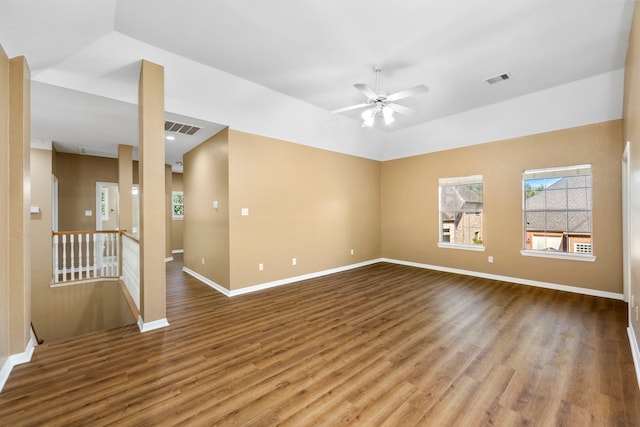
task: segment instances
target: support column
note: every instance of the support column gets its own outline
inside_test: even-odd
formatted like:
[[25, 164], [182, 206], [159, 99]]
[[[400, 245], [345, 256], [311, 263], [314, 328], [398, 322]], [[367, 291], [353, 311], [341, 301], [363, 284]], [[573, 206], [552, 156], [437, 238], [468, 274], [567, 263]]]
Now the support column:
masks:
[[119, 176], [118, 180], [119, 186], [119, 220], [118, 229], [123, 230], [130, 234], [132, 233], [133, 220], [132, 217], [132, 201], [133, 171], [132, 147], [127, 145], [118, 145], [118, 172]]
[[16, 57], [9, 60], [9, 227], [8, 232], [9, 254], [8, 276], [9, 282], [9, 329], [10, 337], [9, 346], [10, 354], [23, 354], [31, 347], [30, 318], [31, 281], [30, 266], [29, 224], [30, 198], [30, 71], [25, 57]]
[[139, 84], [139, 164], [140, 198], [140, 308], [139, 328], [143, 332], [167, 326], [166, 313], [166, 289], [165, 254], [166, 224], [164, 159], [165, 155], [164, 126], [164, 70], [162, 66], [142, 60]]

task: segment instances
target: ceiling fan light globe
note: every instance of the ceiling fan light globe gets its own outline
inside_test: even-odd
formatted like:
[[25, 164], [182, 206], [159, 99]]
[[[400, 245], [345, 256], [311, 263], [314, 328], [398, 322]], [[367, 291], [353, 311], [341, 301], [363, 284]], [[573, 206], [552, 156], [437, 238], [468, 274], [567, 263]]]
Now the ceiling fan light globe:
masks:
[[361, 113], [361, 118], [365, 121], [372, 120], [374, 116], [374, 113], [372, 109], [367, 109]]
[[390, 107], [386, 106], [382, 108], [382, 112], [385, 124], [389, 125], [394, 122], [395, 119], [393, 115], [393, 111]]

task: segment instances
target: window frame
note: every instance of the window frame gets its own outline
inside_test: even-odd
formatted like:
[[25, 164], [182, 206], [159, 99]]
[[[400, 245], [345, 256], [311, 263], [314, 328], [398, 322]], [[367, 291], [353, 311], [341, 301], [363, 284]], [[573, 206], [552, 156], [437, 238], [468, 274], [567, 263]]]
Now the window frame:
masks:
[[[175, 220], [183, 220], [184, 218], [184, 192], [182, 191], [172, 191], [172, 201], [171, 205], [172, 219]], [[183, 214], [181, 215], [176, 215], [175, 212], [175, 207], [177, 206], [182, 206], [182, 210]], [[175, 198], [176, 194], [182, 196], [182, 203], [180, 204], [176, 203]]]
[[[440, 178], [438, 182], [438, 241], [437, 246], [441, 248], [476, 251], [485, 251], [484, 221], [484, 181], [482, 175], [470, 175], [472, 176]], [[482, 239], [482, 243], [453, 243], [443, 241], [444, 231], [444, 217], [443, 215], [442, 196], [443, 187], [448, 187], [460, 185], [467, 185], [470, 184], [481, 184], [483, 192], [482, 199], [482, 208], [473, 212], [482, 215], [480, 230], [480, 236]]]
[[[521, 255], [526, 256], [559, 259], [593, 262], [598, 258], [593, 253], [594, 244], [593, 225], [593, 168], [591, 164], [581, 164], [583, 165], [562, 166], [549, 168], [524, 170], [522, 173], [521, 189], [522, 205], [521, 211], [522, 243]], [[584, 176], [589, 175], [591, 183], [589, 187], [590, 193], [588, 197], [591, 202], [588, 209], [589, 214], [589, 243], [592, 249], [592, 253], [581, 253], [564, 251], [553, 251], [549, 249], [531, 249], [527, 248], [527, 212], [535, 211], [532, 209], [527, 210], [526, 198], [526, 182], [531, 180], [538, 179], [557, 178], [561, 179], [574, 176]], [[544, 212], [570, 212], [573, 210], [579, 211], [574, 207], [573, 209], [567, 205], [566, 210], [548, 210], [545, 204]], [[547, 223], [545, 218], [545, 228], [544, 233], [555, 232], [561, 233], [559, 230], [551, 231], [547, 230]], [[566, 239], [568, 235], [568, 229], [562, 232], [562, 238]], [[587, 209], [578, 209], [581, 211]]]

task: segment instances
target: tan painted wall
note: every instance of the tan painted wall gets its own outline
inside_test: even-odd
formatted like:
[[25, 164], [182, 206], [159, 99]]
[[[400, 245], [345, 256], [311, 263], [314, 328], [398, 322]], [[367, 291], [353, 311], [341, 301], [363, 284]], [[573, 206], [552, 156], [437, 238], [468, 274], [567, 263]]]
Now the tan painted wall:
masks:
[[[636, 2], [633, 22], [627, 58], [625, 74], [625, 90], [623, 119], [624, 123], [623, 142], [630, 141], [630, 156], [629, 163], [632, 177], [629, 188], [632, 196], [630, 206], [631, 213], [630, 223], [631, 229], [628, 237], [631, 260], [631, 293], [634, 301], [632, 312], [638, 309], [640, 293], [640, 249], [637, 244], [640, 240], [640, 197], [637, 196], [640, 192], [640, 5]], [[640, 343], [640, 323], [633, 314], [630, 320], [636, 335], [636, 341]]]
[[9, 214], [8, 210], [9, 202], [9, 183], [8, 179], [9, 157], [9, 59], [0, 44], [0, 172], [0, 217], [0, 370], [5, 364], [9, 355], [9, 286], [8, 271], [9, 259], [8, 230]]
[[[96, 230], [96, 182], [118, 182], [118, 159], [82, 155], [58, 152], [55, 157], [55, 163], [56, 175], [59, 181], [59, 231]], [[85, 210], [92, 210], [92, 216], [88, 217], [84, 216]]]
[[132, 233], [133, 219], [132, 215], [133, 204], [132, 189], [133, 183], [132, 146], [126, 145], [118, 145], [118, 182], [119, 204], [119, 213], [118, 218], [119, 220], [118, 229]]
[[31, 205], [40, 207], [40, 213], [31, 214], [30, 232], [31, 236], [31, 268], [32, 290], [32, 321], [39, 338], [49, 337], [51, 324], [50, 319], [51, 312], [59, 311], [57, 306], [52, 306], [49, 296], [50, 289], [52, 257], [51, 248], [52, 213], [51, 209], [52, 197], [51, 193], [52, 159], [52, 152], [48, 150], [31, 149], [31, 180], [32, 184]]
[[[229, 134], [229, 181], [231, 290], [339, 267], [377, 258], [380, 254], [380, 166], [378, 162], [231, 130]], [[249, 216], [241, 216], [241, 208], [249, 208]], [[258, 269], [260, 262], [265, 266], [263, 272]], [[291, 265], [295, 256], [298, 265]], [[350, 249], [355, 249], [355, 255], [350, 255]]]
[[165, 258], [172, 258], [172, 222], [173, 222], [171, 213], [172, 201], [172, 174], [170, 165], [165, 165], [165, 236]]
[[30, 180], [30, 71], [25, 57], [16, 57], [9, 60], [9, 101], [10, 105], [9, 124], [9, 166], [8, 170], [10, 203], [9, 204], [9, 296], [10, 336], [9, 349], [12, 354], [23, 353], [27, 348], [30, 337], [31, 303], [30, 234], [30, 220], [29, 216], [31, 185]]
[[[46, 300], [34, 297], [34, 303], [38, 303], [38, 308], [34, 307], [34, 326], [39, 337], [47, 343], [61, 339], [80, 335], [96, 331], [134, 324], [136, 320], [132, 314], [118, 282], [95, 282], [77, 285], [49, 288], [46, 294]], [[82, 306], [82, 310], [77, 309]]]
[[[172, 219], [171, 234], [172, 232], [172, 250], [183, 250], [183, 231], [184, 229], [183, 224], [184, 220], [178, 220]], [[183, 191], [183, 173], [172, 173], [172, 191]]]
[[[621, 187], [620, 174], [622, 122], [614, 121], [501, 141], [386, 162], [382, 165], [382, 252], [384, 257], [472, 271], [580, 287], [618, 293], [622, 293]], [[595, 263], [521, 256], [522, 240], [522, 170], [574, 165], [592, 163], [593, 183], [593, 230]], [[485, 223], [484, 238], [486, 252], [479, 252], [438, 248], [438, 178], [483, 174]], [[494, 256], [494, 264], [487, 263], [487, 256]]]
[[[185, 197], [185, 216], [183, 221], [184, 233], [184, 265], [194, 271], [206, 277], [225, 288], [230, 289], [229, 234], [229, 186], [228, 129], [225, 129], [184, 155], [183, 189]], [[218, 209], [213, 208], [213, 201], [218, 201]]]

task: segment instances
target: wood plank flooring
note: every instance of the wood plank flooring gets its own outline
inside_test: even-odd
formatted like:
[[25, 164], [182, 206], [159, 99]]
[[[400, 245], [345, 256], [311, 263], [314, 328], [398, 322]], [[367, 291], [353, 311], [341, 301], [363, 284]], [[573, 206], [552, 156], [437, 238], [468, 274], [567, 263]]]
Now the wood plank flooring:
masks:
[[180, 425], [307, 426], [312, 425], [415, 426], [640, 426], [640, 398], [626, 332], [626, 306], [623, 302], [383, 263], [229, 299], [183, 273], [179, 259], [168, 264], [167, 328], [141, 334], [134, 325], [37, 346], [31, 363], [15, 367], [0, 397], [0, 426], [74, 425]]

